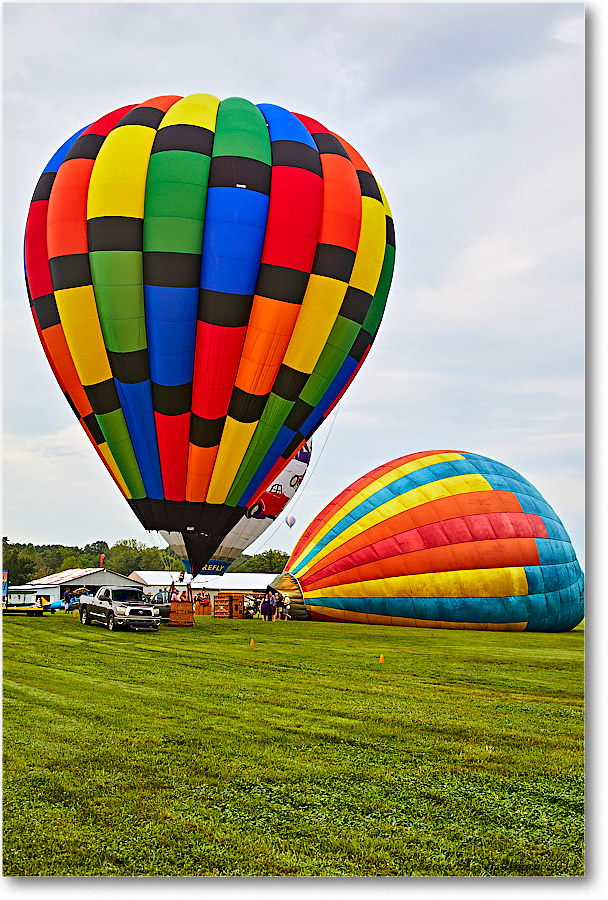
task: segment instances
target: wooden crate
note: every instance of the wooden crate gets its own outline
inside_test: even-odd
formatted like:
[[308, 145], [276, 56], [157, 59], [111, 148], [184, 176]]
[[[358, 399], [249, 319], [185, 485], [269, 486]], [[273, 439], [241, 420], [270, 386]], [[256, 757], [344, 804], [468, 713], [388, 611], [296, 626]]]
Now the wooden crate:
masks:
[[232, 618], [232, 610], [231, 595], [222, 593], [216, 595], [214, 602], [214, 617], [221, 618]]
[[195, 615], [211, 615], [213, 612], [213, 607], [211, 601], [206, 606], [202, 600], [196, 600], [195, 603]]
[[167, 625], [184, 626], [193, 626], [194, 619], [191, 601], [175, 601], [171, 603], [170, 616]]

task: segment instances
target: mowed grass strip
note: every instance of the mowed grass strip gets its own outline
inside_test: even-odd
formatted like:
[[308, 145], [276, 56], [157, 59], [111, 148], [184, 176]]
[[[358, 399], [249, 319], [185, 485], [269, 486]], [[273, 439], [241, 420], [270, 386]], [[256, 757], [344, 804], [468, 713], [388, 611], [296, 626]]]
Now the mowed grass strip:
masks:
[[285, 875], [314, 876], [583, 876], [583, 628], [557, 635], [413, 629], [341, 624], [195, 619], [195, 628], [162, 627], [157, 634], [114, 633], [60, 614], [39, 619], [4, 616], [4, 875], [106, 876]]

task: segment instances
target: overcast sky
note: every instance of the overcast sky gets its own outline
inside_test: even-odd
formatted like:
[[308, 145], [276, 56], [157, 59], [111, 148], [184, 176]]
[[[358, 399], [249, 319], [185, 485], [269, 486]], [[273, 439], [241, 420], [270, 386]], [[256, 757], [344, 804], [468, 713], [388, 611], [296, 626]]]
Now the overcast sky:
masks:
[[249, 551], [276, 547], [289, 551], [308, 523], [340, 490], [374, 467], [405, 453], [437, 449], [467, 450], [489, 456], [518, 470], [539, 489], [561, 518], [583, 563], [584, 535], [584, 4], [362, 4], [164, 4], [42, 4], [4, 3], [4, 533], [13, 541], [75, 544], [135, 537], [150, 546], [164, 546], [160, 538], [143, 530], [104, 469], [61, 394], [42, 351], [31, 318], [23, 276], [22, 239], [31, 194], [48, 159], [70, 135], [108, 111], [161, 94], [209, 93], [277, 104], [315, 118], [350, 142], [364, 157], [384, 189], [394, 216], [397, 248], [395, 275], [383, 322], [369, 357], [335, 413], [315, 435], [313, 462], [291, 510], [298, 521], [290, 532], [281, 518]]

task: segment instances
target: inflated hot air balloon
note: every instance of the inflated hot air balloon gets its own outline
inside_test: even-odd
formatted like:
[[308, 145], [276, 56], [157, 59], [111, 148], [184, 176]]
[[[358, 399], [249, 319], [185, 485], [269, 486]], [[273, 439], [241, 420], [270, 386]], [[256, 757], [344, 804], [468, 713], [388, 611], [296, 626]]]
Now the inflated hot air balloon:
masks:
[[25, 270], [32, 312], [45, 353], [64, 394], [114, 480], [146, 529], [181, 532], [194, 574], [331, 411], [358, 371], [376, 335], [386, 302], [394, 264], [394, 233], [390, 211], [382, 190], [363, 158], [344, 140], [314, 120], [273, 105], [199, 94], [185, 97], [165, 96], [117, 109], [77, 132], [56, 152], [41, 175], [30, 206], [25, 235]]
[[[248, 508], [244, 516], [225, 537], [205, 567], [204, 571], [223, 573], [230, 563], [261, 535], [285, 508], [301, 484], [311, 459], [312, 439], [302, 447], [279, 474], [273, 483], [252, 506]], [[183, 562], [188, 571], [189, 563], [187, 549], [181, 533], [161, 530], [160, 534]], [[287, 516], [288, 520], [295, 522], [294, 516]]]
[[290, 515], [285, 518], [286, 525], [287, 524], [290, 529], [292, 528], [296, 521], [295, 517], [292, 515]]
[[577, 625], [584, 616], [584, 577], [569, 538], [558, 516], [531, 483], [512, 469], [496, 461], [469, 452], [429, 451], [403, 456], [371, 471], [347, 488], [316, 517], [299, 540], [282, 574], [275, 579], [274, 586], [290, 596], [292, 617], [377, 624], [489, 630], [568, 631]]

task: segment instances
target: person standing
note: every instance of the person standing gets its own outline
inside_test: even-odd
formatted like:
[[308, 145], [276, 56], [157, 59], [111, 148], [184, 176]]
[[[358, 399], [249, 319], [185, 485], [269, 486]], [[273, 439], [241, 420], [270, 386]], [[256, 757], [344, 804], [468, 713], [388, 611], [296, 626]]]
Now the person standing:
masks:
[[267, 586], [267, 588], [261, 603], [260, 611], [265, 622], [271, 621], [272, 610], [271, 609], [271, 604], [272, 590], [270, 586]]

